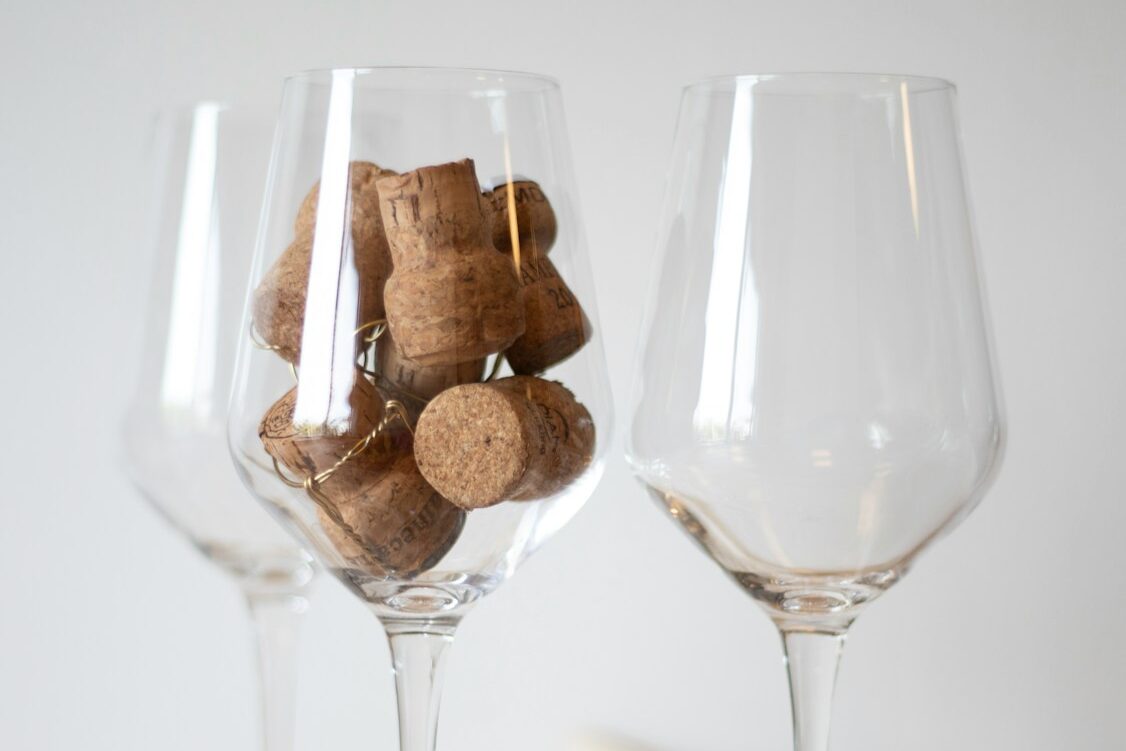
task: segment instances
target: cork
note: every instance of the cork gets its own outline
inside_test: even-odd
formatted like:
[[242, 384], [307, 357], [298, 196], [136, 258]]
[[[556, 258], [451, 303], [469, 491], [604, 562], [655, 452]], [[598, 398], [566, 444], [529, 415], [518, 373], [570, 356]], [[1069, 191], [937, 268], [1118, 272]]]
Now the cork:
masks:
[[[524, 295], [525, 331], [504, 354], [516, 374], [540, 373], [575, 353], [591, 338], [591, 325], [579, 302], [547, 255], [555, 240], [557, 229], [556, 217], [550, 203], [536, 182], [529, 180], [520, 180], [502, 184], [486, 195], [492, 210], [494, 247], [518, 260]], [[512, 227], [511, 218], [514, 214], [517, 227]]]
[[[464, 521], [464, 512], [444, 499], [422, 479], [412, 457], [410, 432], [399, 423], [392, 423], [364, 450], [343, 463], [317, 487], [320, 494], [349, 529], [340, 524], [318, 503], [318, 518], [330, 542], [348, 563], [374, 576], [415, 574], [433, 566], [456, 542]], [[354, 445], [375, 428], [383, 417], [383, 396], [366, 378], [358, 377], [349, 398], [353, 409], [346, 424], [330, 430], [293, 424], [298, 388], [291, 390], [270, 408], [260, 424], [259, 435], [267, 452], [291, 472], [301, 478], [316, 475], [336, 465]]]
[[524, 375], [539, 373], [563, 361], [575, 353], [590, 339], [592, 331], [590, 322], [578, 301], [549, 258], [545, 256], [525, 256], [521, 258], [520, 275], [524, 290], [525, 333], [517, 339], [504, 354], [514, 373]]
[[465, 509], [483, 508], [507, 500], [530, 500], [547, 497], [563, 489], [587, 467], [593, 454], [595, 430], [589, 413], [562, 384], [528, 376], [514, 376], [489, 383], [461, 385], [444, 391], [428, 404], [415, 426], [415, 458], [422, 475], [446, 498]]
[[485, 358], [449, 365], [422, 365], [406, 357], [401, 351], [388, 330], [379, 339], [375, 348], [380, 375], [397, 389], [418, 399], [429, 400], [446, 389], [460, 384], [478, 382], [484, 377], [486, 362]]
[[522, 253], [530, 249], [532, 253], [546, 255], [554, 243], [557, 232], [557, 221], [553, 208], [538, 184], [530, 180], [516, 180], [499, 185], [486, 195], [493, 211], [493, 244], [499, 250], [509, 254], [513, 248], [510, 208], [515, 208], [518, 238]]
[[[253, 307], [254, 325], [259, 337], [288, 362], [299, 362], [319, 189], [319, 182], [302, 201], [295, 224], [295, 239], [266, 273], [254, 292]], [[356, 268], [360, 283], [359, 309], [357, 325], [384, 318], [383, 288], [392, 268], [374, 183], [381, 176], [395, 174], [370, 162], [355, 161], [350, 164], [351, 235]]]
[[[357, 371], [349, 395], [350, 410], [347, 416], [334, 425], [297, 425], [294, 418], [299, 387], [295, 387], [272, 405], [260, 423], [259, 435], [268, 453], [295, 474], [301, 477], [314, 475], [332, 466], [360, 440], [374, 429], [383, 418], [385, 400], [372, 384]], [[386, 448], [386, 439], [382, 443]]]
[[363, 542], [362, 546], [321, 508], [317, 509], [318, 522], [332, 545], [349, 566], [375, 577], [421, 573], [435, 566], [455, 544], [465, 523], [466, 513], [443, 498], [420, 474], [410, 451], [398, 455], [390, 466], [369, 471], [361, 462], [347, 476], [361, 475], [362, 492], [340, 496], [335, 505], [343, 520]]
[[472, 160], [425, 167], [400, 175], [382, 177], [376, 181], [382, 216], [394, 268], [383, 292], [388, 325], [404, 356], [422, 365], [450, 365], [479, 359], [508, 348], [524, 331], [522, 291], [512, 261], [493, 250], [491, 215], [481, 195]]

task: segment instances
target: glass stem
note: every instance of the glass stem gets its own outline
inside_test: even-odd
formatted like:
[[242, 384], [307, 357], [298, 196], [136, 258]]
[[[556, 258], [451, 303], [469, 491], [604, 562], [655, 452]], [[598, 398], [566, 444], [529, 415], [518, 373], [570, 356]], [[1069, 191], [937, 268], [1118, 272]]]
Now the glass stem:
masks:
[[839, 661], [845, 637], [845, 632], [823, 632], [782, 629], [782, 635], [789, 680], [792, 706], [794, 751], [824, 751], [828, 749], [832, 701]]
[[294, 744], [296, 689], [296, 669], [297, 635], [300, 615], [306, 610], [307, 600], [297, 593], [259, 592], [247, 587], [245, 592], [252, 619], [257, 644], [262, 720], [262, 748], [266, 751], [292, 751]]
[[443, 671], [448, 647], [452, 643], [456, 627], [454, 623], [388, 621], [384, 624], [387, 632], [391, 651], [397, 696], [400, 740], [400, 751], [435, 751]]

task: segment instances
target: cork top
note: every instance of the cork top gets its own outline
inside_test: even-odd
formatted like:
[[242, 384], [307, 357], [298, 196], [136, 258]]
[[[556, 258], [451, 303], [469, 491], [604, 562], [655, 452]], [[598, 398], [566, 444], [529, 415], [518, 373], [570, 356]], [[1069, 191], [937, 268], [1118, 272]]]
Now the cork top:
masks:
[[424, 167], [399, 175], [387, 175], [376, 180], [376, 188], [379, 194], [382, 218], [396, 268], [415, 265], [426, 259], [418, 257], [442, 251], [463, 252], [490, 245], [491, 226], [476, 176], [474, 163], [470, 158], [455, 162]]
[[[423, 412], [416, 428], [416, 458], [423, 476], [447, 498], [463, 508], [479, 508], [495, 504], [512, 494], [523, 478], [529, 462], [527, 443], [527, 407], [520, 395], [485, 384], [468, 384], [449, 389], [438, 395]], [[445, 429], [451, 425], [462, 426], [460, 430]]]
[[530, 180], [513, 180], [499, 185], [485, 196], [491, 205], [493, 215], [492, 236], [494, 245], [499, 251], [510, 252], [514, 249], [512, 219], [515, 215], [515, 230], [522, 254], [545, 255], [551, 248], [555, 241], [557, 233], [557, 221], [553, 208], [537, 182]]
[[455, 386], [439, 394], [424, 410], [415, 427], [414, 454], [421, 474], [440, 494], [464, 509], [480, 509], [508, 500], [518, 501], [542, 499], [563, 490], [590, 464], [595, 440], [594, 426], [589, 413], [562, 384], [533, 377], [516, 376], [486, 383]]
[[384, 399], [375, 387], [359, 372], [348, 399], [349, 412], [344, 425], [332, 427], [294, 424], [299, 421], [295, 416], [299, 395], [299, 387], [294, 387], [275, 403], [264, 416], [259, 427], [259, 435], [269, 453], [294, 471], [309, 475], [315, 474], [335, 464], [360, 439], [367, 435], [383, 419]]

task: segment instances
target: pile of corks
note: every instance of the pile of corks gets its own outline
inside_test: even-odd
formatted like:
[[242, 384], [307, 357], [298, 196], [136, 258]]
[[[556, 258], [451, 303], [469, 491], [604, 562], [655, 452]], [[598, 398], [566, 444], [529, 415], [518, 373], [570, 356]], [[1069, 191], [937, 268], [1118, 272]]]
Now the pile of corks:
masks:
[[[258, 432], [265, 448], [275, 461], [308, 482], [325, 535], [350, 566], [376, 577], [413, 575], [433, 567], [456, 543], [469, 511], [500, 503], [545, 498], [563, 489], [590, 464], [596, 435], [590, 415], [565, 386], [537, 376], [574, 353], [591, 338], [590, 322], [548, 256], [558, 228], [552, 206], [535, 181], [511, 181], [482, 194], [471, 159], [398, 173], [365, 161], [349, 164], [352, 253], [360, 290], [347, 424], [305, 424], [294, 418], [301, 383], [282, 397], [265, 414]], [[299, 368], [319, 191], [315, 185], [299, 207], [293, 242], [267, 272], [253, 295], [253, 323], [258, 336], [270, 350]], [[516, 375], [483, 382], [489, 356], [503, 356]], [[387, 326], [375, 340], [374, 369], [366, 371], [373, 323], [385, 321]]]

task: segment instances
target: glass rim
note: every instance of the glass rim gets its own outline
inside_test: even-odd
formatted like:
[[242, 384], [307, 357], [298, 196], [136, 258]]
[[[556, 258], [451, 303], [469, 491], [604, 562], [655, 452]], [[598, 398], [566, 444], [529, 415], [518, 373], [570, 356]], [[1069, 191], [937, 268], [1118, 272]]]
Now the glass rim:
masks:
[[[429, 66], [360, 66], [308, 69], [295, 72], [283, 77], [284, 85], [302, 83], [320, 85], [330, 85], [335, 74], [351, 73], [359, 80], [365, 77], [416, 75], [424, 76], [475, 79], [492, 88], [510, 89], [531, 92], [560, 90], [560, 83], [555, 77], [544, 74], [513, 70], [465, 67]], [[398, 88], [393, 85], [386, 88]]]
[[[851, 81], [855, 83], [880, 84], [906, 84], [910, 93], [920, 93], [940, 91], [957, 91], [957, 85], [949, 79], [931, 76], [895, 73], [808, 71], [723, 74], [699, 79], [683, 87], [683, 93], [721, 89], [739, 84], [749, 84], [753, 86], [773, 82], [810, 82], [820, 79], [838, 82]], [[835, 93], [828, 89], [824, 91], [811, 90], [804, 92], [785, 91], [771, 92], [755, 92], [763, 94], [818, 94]]]

